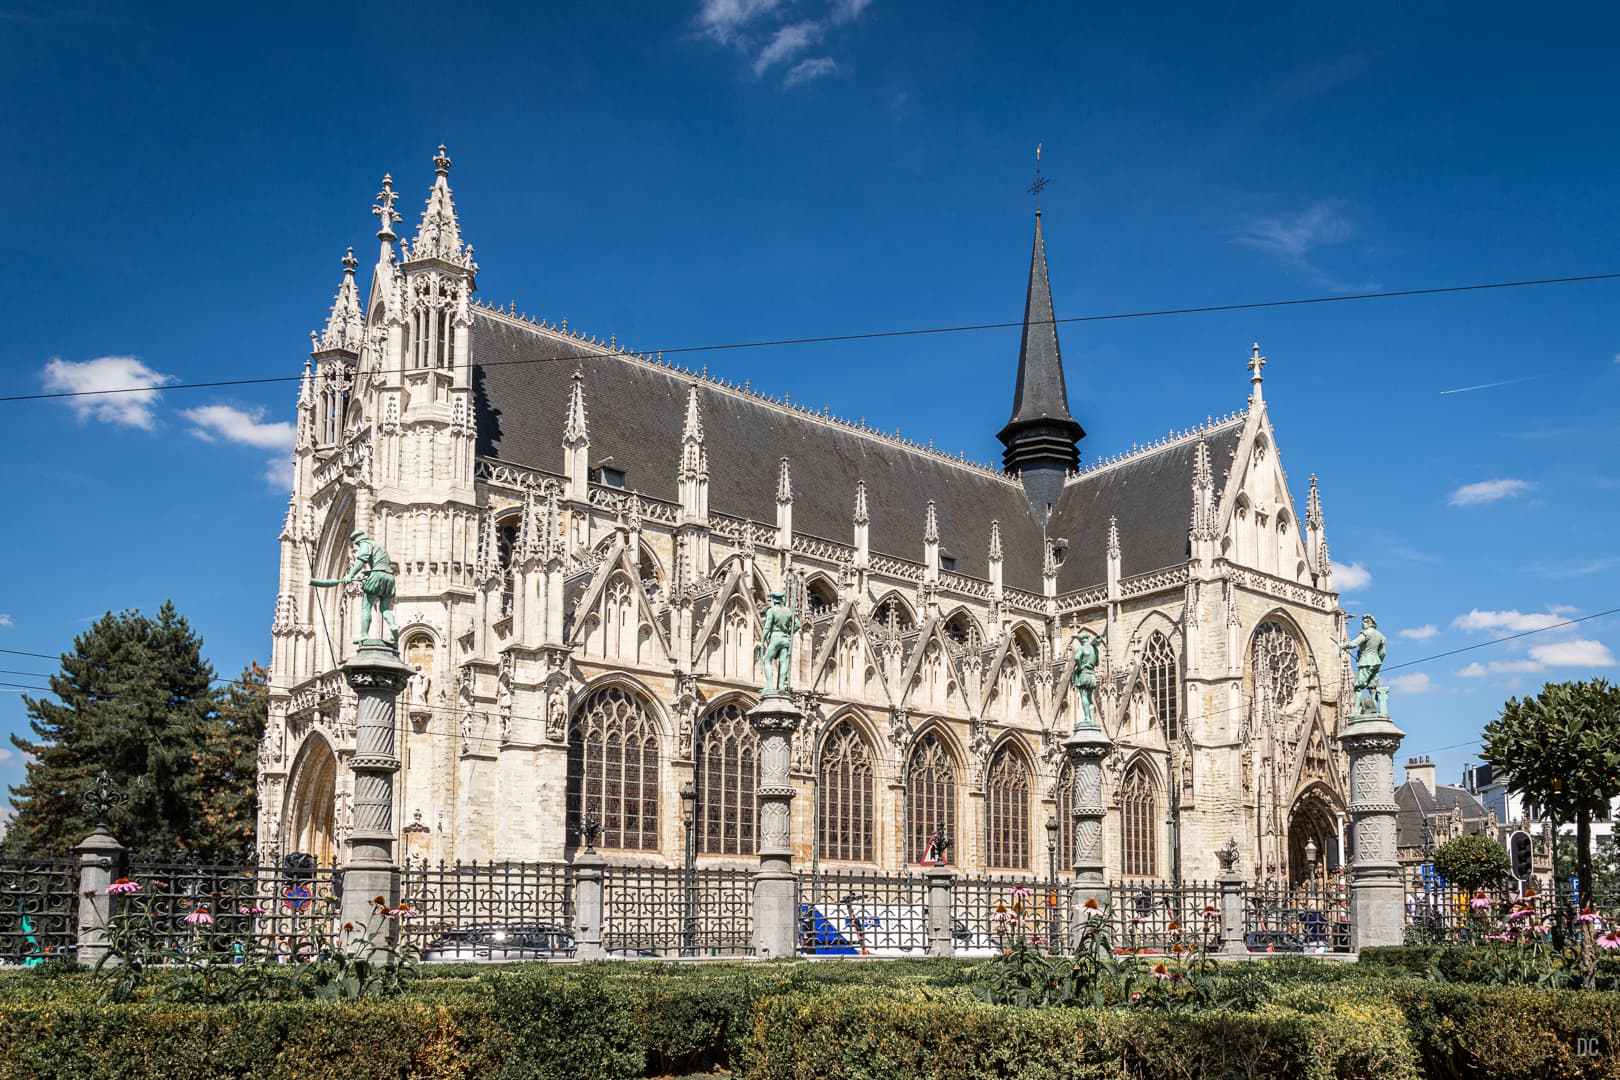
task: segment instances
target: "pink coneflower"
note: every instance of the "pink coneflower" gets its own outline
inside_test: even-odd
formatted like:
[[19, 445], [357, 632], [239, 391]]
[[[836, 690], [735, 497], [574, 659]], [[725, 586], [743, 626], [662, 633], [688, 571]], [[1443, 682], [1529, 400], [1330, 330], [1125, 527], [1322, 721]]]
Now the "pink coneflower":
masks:
[[1518, 907], [1508, 915], [1509, 922], [1517, 922], [1533, 918], [1536, 914], [1536, 910], [1531, 907]]
[[1470, 900], [1470, 907], [1473, 909], [1487, 909], [1492, 906], [1492, 902], [1488, 896], [1481, 891]]
[[204, 909], [199, 908], [194, 910], [183, 918], [184, 923], [192, 925], [209, 925], [213, 924], [214, 920], [211, 914]]
[[1130, 1001], [1135, 1002], [1140, 1001], [1141, 997], [1142, 996], [1140, 992], [1133, 992], [1130, 996]]
[[1154, 977], [1161, 979], [1169, 979], [1173, 977], [1171, 971], [1170, 973], [1165, 964], [1161, 962], [1155, 965], [1152, 970]]
[[1032, 891], [1029, 887], [1016, 887], [1011, 890], [1011, 895], [1016, 898], [1023, 897], [1027, 897], [1032, 895]]
[[1206, 904], [1201, 911], [1205, 919], [1215, 919], [1220, 918], [1220, 910], [1216, 905], [1210, 904]]
[[237, 910], [238, 914], [243, 915], [257, 916], [266, 914], [266, 909], [256, 906], [239, 906]]
[[1588, 925], [1602, 922], [1599, 916], [1588, 908], [1583, 910], [1575, 919], [1576, 925]]
[[108, 895], [115, 895], [135, 893], [141, 890], [142, 886], [126, 877], [122, 877], [107, 886], [106, 891]]
[[1607, 950], [1611, 950], [1620, 949], [1620, 931], [1611, 930], [1600, 935], [1596, 940], [1597, 947]]

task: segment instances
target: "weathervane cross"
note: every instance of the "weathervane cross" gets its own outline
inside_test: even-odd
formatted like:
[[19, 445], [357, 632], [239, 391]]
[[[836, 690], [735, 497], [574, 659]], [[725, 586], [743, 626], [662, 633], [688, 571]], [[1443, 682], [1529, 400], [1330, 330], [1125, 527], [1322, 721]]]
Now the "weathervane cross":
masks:
[[1040, 160], [1042, 144], [1038, 144], [1036, 150], [1036, 163], [1035, 180], [1027, 190], [1035, 197], [1037, 212], [1040, 208], [1040, 194], [1050, 181], [1041, 174]]

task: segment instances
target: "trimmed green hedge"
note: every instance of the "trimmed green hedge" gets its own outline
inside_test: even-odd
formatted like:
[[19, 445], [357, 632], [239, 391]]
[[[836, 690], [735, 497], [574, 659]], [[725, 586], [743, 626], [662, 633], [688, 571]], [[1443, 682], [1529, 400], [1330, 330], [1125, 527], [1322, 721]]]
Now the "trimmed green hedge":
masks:
[[1142, 1080], [1165, 1077], [1297, 1077], [1309, 1080], [1620, 1078], [1620, 995], [1435, 983], [1401, 972], [1399, 964], [1350, 965], [1294, 960], [1234, 965], [1222, 974], [1253, 991], [1251, 1011], [1169, 1014], [1138, 1009], [1019, 1009], [978, 1003], [970, 990], [977, 962], [781, 963], [686, 966], [646, 964], [465, 971], [424, 979], [406, 997], [357, 1003], [293, 1002], [214, 1007], [161, 1004], [99, 1005], [89, 975], [42, 979], [23, 973], [0, 976], [0, 1080], [95, 1080], [166, 1077], [293, 1077], [330, 1080], [415, 1078], [629, 1078], [731, 1070], [742, 1080], [885, 1080], [923, 1076], [963, 1080]]

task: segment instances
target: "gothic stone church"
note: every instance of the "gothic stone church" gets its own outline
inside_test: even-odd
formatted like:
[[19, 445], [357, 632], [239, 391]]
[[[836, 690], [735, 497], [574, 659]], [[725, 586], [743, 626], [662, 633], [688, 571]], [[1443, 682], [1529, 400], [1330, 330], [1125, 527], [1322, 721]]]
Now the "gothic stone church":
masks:
[[380, 253], [363, 297], [352, 252], [298, 394], [295, 481], [281, 537], [268, 729], [260, 757], [261, 845], [343, 861], [351, 822], [355, 702], [337, 670], [358, 634], [358, 595], [310, 585], [345, 573], [356, 528], [381, 541], [396, 563], [401, 656], [419, 672], [402, 696], [396, 818], [408, 860], [563, 860], [579, 846], [581, 813], [597, 813], [609, 861], [677, 864], [684, 855], [683, 786], [694, 785], [695, 846], [700, 865], [753, 864], [755, 740], [744, 718], [762, 685], [753, 654], [768, 593], [793, 574], [801, 620], [791, 680], [806, 720], [793, 741], [797, 864], [896, 869], [917, 865], [930, 833], [946, 830], [963, 871], [1047, 873], [1048, 822], [1056, 820], [1058, 852], [1072, 852], [1069, 771], [1058, 744], [1073, 727], [1072, 638], [1083, 626], [1101, 635], [1097, 703], [1114, 748], [1104, 767], [1104, 854], [1110, 879], [1212, 878], [1216, 849], [1235, 837], [1246, 873], [1287, 881], [1311, 872], [1304, 851], [1314, 840], [1319, 873], [1338, 868], [1347, 768], [1335, 741], [1352, 694], [1315, 479], [1301, 519], [1282, 469], [1255, 348], [1246, 408], [1127, 453], [1081, 464], [1082, 427], [1068, 406], [1038, 211], [1002, 469], [990, 468], [582, 333], [476, 301], [477, 265], [461, 231], [443, 148], [414, 239], [400, 240], [390, 179], [378, 199]]

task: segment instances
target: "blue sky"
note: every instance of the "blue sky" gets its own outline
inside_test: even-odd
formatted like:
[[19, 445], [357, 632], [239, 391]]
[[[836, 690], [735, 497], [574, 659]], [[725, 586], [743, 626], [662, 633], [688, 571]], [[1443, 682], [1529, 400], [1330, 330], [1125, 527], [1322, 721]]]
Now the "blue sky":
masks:
[[[1346, 8], [900, 3], [893, 0], [706, 0], [468, 10], [410, 3], [277, 9], [0, 2], [0, 105], [11, 217], [1, 240], [3, 392], [296, 374], [335, 291], [344, 247], [373, 258], [372, 194], [391, 171], [413, 228], [443, 141], [466, 237], [477, 246], [482, 297], [640, 348], [1015, 320], [1021, 315], [1030, 239], [1032, 148], [1044, 144], [1046, 238], [1059, 317], [1620, 271], [1612, 7], [1367, 4]], [[1077, 324], [1060, 329], [1086, 461], [1244, 404], [1251, 341], [1269, 356], [1265, 390], [1296, 499], [1316, 472], [1348, 608], [1375, 610], [1392, 634], [1391, 665], [1620, 605], [1615, 404], [1620, 385], [1619, 281], [1446, 296]], [[56, 654], [105, 610], [178, 603], [222, 675], [268, 653], [293, 384], [0, 405], [10, 516], [0, 597], [0, 648]], [[1019, 332], [1001, 331], [707, 354], [711, 371], [992, 462], [1009, 405]], [[1615, 676], [1616, 616], [1403, 669], [1395, 708], [1411, 753], [1429, 753], [1452, 781], [1502, 700], [1552, 679]], [[19, 694], [2, 693], [0, 730], [25, 726]], [[53, 662], [9, 655], [1, 668], [47, 673]], [[20, 760], [3, 751], [0, 784], [17, 782]]]

